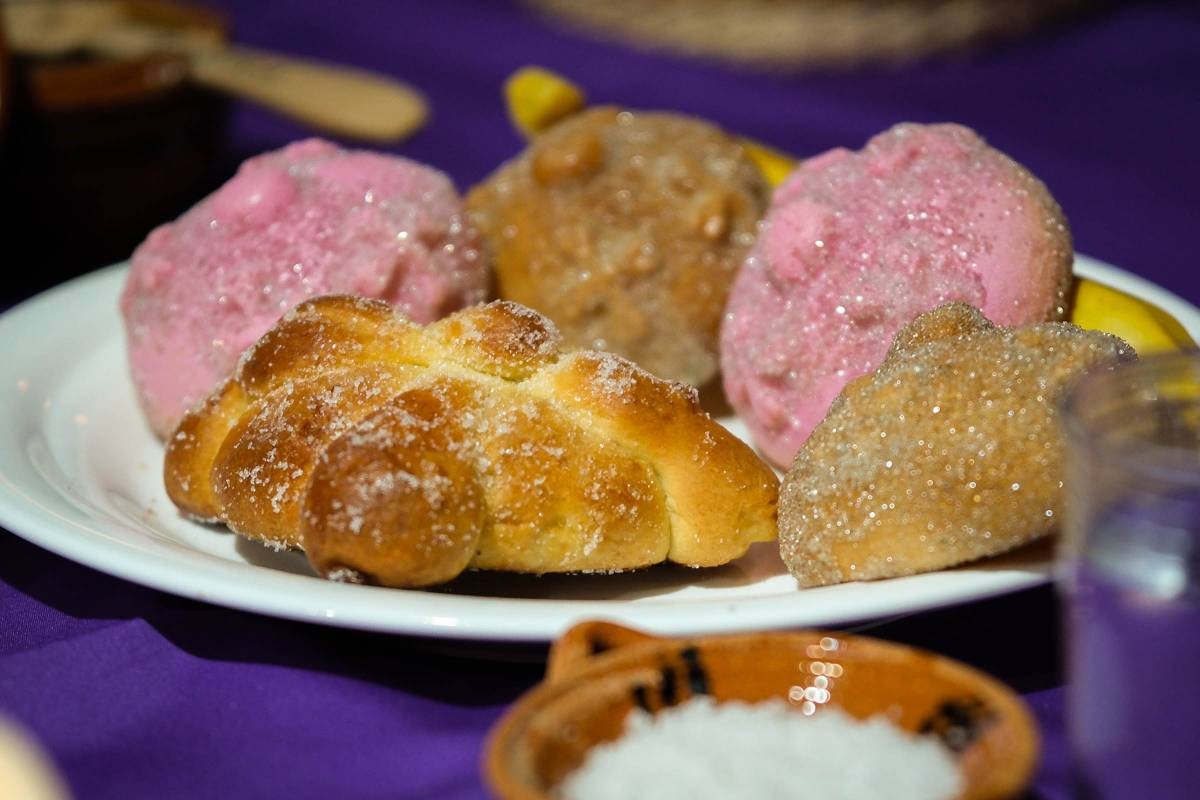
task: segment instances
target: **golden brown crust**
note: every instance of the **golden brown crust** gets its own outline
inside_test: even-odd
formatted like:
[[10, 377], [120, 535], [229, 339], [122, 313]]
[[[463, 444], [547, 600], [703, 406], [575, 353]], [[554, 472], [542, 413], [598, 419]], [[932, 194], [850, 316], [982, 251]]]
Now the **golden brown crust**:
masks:
[[767, 184], [740, 144], [708, 123], [676, 115], [621, 111], [598, 106], [572, 116], [539, 136], [524, 154], [506, 164], [467, 196], [468, 210], [485, 243], [494, 266], [499, 296], [533, 307], [553, 318], [569, 345], [615, 351], [659, 376], [698, 385], [716, 375], [718, 330], [730, 284], [751, 243], [769, 196]]
[[[285, 316], [287, 326], [275, 326], [242, 356], [233, 375], [181, 421], [168, 441], [163, 474], [169, 498], [185, 513], [200, 520], [218, 521], [223, 515], [211, 472], [225, 438], [254, 402], [289, 380], [297, 380], [336, 364], [381, 357], [395, 342], [380, 336], [380, 322], [394, 320], [388, 305], [347, 297], [337, 296], [300, 304]], [[417, 327], [398, 319], [386, 329], [394, 339], [411, 339]]]
[[167, 456], [164, 463], [164, 480], [168, 496], [186, 514], [202, 521], [218, 521], [221, 517], [221, 508], [211, 483], [211, 466], [224, 440], [249, 403], [242, 385], [232, 377], [226, 381], [195, 410], [184, 418], [167, 441]]
[[614, 571], [670, 560], [699, 567], [724, 563], [742, 554], [750, 543], [774, 538], [778, 478], [753, 452], [700, 410], [693, 390], [658, 379], [611, 353], [562, 351], [555, 326], [536, 312], [507, 301], [469, 308], [422, 329], [394, 315], [383, 303], [324, 297], [298, 306], [248, 352], [232, 379], [184, 420], [168, 448], [165, 470], [171, 498], [188, 513], [220, 519], [244, 535], [278, 546], [302, 547], [318, 571], [335, 578], [414, 587], [447, 581], [466, 567], [527, 572]]
[[847, 385], [798, 454], [782, 485], [780, 501], [780, 549], [785, 562], [802, 587], [897, 576], [938, 569], [1002, 552], [1050, 533], [1059, 520], [1062, 500], [1062, 445], [1056, 407], [1067, 384], [1089, 367], [1135, 357], [1131, 348], [1118, 338], [1065, 323], [1044, 323], [1014, 328], [996, 328], [971, 306], [954, 302], [922, 315], [900, 332], [880, 369]]
[[[665, 384], [629, 362], [597, 351], [577, 351], [566, 358], [562, 367], [545, 377], [552, 385], [545, 391], [574, 402], [596, 432], [617, 441], [634, 442], [653, 465], [670, 501], [672, 528], [669, 559], [698, 566], [711, 566], [729, 560], [727, 549], [746, 539], [755, 540], [765, 509], [774, 509], [777, 499], [777, 480], [763, 469], [759, 457], [701, 411], [696, 391], [679, 384]], [[713, 535], [729, 536], [729, 546], [714, 548]], [[699, 472], [706, 477], [702, 482], [695, 479]]]
[[470, 449], [455, 445], [465, 438], [456, 410], [470, 397], [471, 388], [456, 381], [440, 381], [433, 385], [406, 391], [394, 397], [320, 452], [305, 500], [301, 537], [309, 559], [319, 573], [353, 581], [363, 577], [384, 585], [424, 586], [444, 582], [458, 575], [474, 556], [489, 510]]
[[357, 421], [375, 410], [384, 399], [402, 388], [411, 367], [398, 366], [390, 370], [370, 365], [359, 367], [339, 367], [290, 380], [266, 393], [242, 413], [213, 460], [210, 476], [223, 521], [233, 530], [278, 546], [300, 547], [300, 505], [317, 456], [331, 440], [352, 427]]

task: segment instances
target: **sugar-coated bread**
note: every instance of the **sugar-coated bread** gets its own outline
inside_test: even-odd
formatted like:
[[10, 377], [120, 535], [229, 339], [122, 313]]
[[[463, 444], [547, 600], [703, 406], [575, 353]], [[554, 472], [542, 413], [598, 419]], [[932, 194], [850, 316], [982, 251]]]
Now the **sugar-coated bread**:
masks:
[[435, 168], [398, 156], [362, 150], [347, 150], [323, 140], [307, 139], [245, 161], [231, 180], [173, 221], [157, 227], [135, 251], [121, 298], [131, 376], [145, 417], [157, 436], [167, 436], [190, 407], [209, 394], [233, 368], [241, 354], [291, 307], [315, 295], [343, 293], [384, 299], [413, 319], [424, 323], [486, 298], [489, 275], [475, 232], [466, 222], [462, 201], [450, 178]]
[[1069, 382], [1090, 368], [1136, 357], [1121, 339], [1065, 323], [1045, 323], [1009, 328], [992, 326], [975, 308], [954, 302], [922, 315], [900, 331], [879, 369], [848, 384], [797, 455], [781, 486], [779, 542], [783, 559], [802, 587], [898, 576], [934, 570], [1000, 553], [1050, 533], [1058, 523], [1062, 506], [1063, 439], [1056, 409]]
[[330, 578], [417, 587], [445, 582], [467, 568], [539, 573], [628, 570], [668, 560], [694, 566], [716, 566], [742, 555], [752, 542], [774, 539], [778, 479], [752, 450], [700, 410], [694, 389], [656, 378], [623, 358], [604, 352], [563, 350], [556, 328], [544, 316], [515, 303], [501, 301], [460, 311], [425, 327], [410, 322], [379, 301], [325, 296], [299, 305], [247, 352], [233, 375], [203, 404], [186, 416], [168, 443], [164, 472], [169, 495], [185, 514], [217, 522], [272, 546], [302, 548], [317, 570]]
[[785, 469], [845, 383], [878, 367], [898, 330], [921, 313], [951, 301], [967, 302], [997, 325], [1016, 325], [1064, 319], [1072, 276], [1073, 248], [1067, 221], [1046, 186], [1022, 166], [963, 126], [900, 124], [872, 138], [859, 153], [838, 148], [804, 161], [775, 193], [759, 235], [732, 288], [721, 334], [721, 364], [726, 395], [767, 458]]
[[718, 373], [718, 330], [731, 283], [752, 241], [770, 193], [764, 178], [739, 141], [705, 121], [681, 115], [595, 107], [566, 118], [535, 138], [524, 153], [506, 163], [468, 194], [467, 207], [492, 262], [498, 296], [533, 307], [552, 318], [570, 345], [611, 351], [628, 358], [660, 377], [701, 386]]

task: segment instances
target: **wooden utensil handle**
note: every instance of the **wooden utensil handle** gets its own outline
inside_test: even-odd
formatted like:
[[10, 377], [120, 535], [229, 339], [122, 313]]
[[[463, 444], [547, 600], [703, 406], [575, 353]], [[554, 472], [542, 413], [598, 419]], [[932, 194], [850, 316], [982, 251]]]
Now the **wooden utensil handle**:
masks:
[[380, 142], [392, 142], [403, 138], [421, 127], [428, 115], [427, 103], [419, 93], [403, 83], [363, 70], [265, 53], [246, 48], [222, 48], [218, 49], [191, 49], [192, 77], [199, 82], [257, 102], [274, 110], [331, 133]]

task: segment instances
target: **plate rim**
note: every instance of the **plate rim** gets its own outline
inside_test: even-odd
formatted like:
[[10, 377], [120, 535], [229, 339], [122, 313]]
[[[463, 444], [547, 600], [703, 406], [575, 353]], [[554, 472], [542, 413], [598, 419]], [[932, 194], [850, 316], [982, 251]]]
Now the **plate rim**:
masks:
[[[872, 583], [898, 588], [908, 581], [931, 584], [905, 602], [871, 603], [871, 583], [855, 583], [817, 589], [831, 596], [866, 587], [867, 602], [837, 604], [843, 612], [787, 614], [786, 601], [773, 594], [735, 598], [664, 598], [647, 602], [599, 600], [492, 597], [341, 584], [212, 556], [175, 541], [179, 548], [141, 547], [109, 536], [64, 513], [64, 507], [81, 516], [85, 513], [59, 496], [60, 508], [48, 508], [29, 493], [38, 489], [60, 492], [47, 478], [39, 488], [24, 485], [10, 477], [10, 466], [29, 456], [16, 440], [15, 425], [0, 435], [0, 510], [0, 528], [66, 559], [136, 584], [215, 605], [288, 619], [377, 632], [485, 642], [546, 643], [583, 619], [604, 619], [659, 634], [690, 635], [833, 625], [921, 612], [1034, 587], [1050, 581], [1050, 564], [1031, 569], [975, 569], [967, 567]], [[23, 328], [37, 328], [39, 318], [72, 319], [59, 338], [83, 331], [84, 317], [62, 314], [75, 303], [94, 308], [97, 293], [113, 300], [109, 312], [116, 314], [115, 302], [129, 262], [119, 262], [53, 287], [0, 314], [0, 343]], [[1156, 284], [1092, 257], [1075, 254], [1075, 272], [1145, 298], [1173, 314], [1193, 336], [1200, 338], [1200, 308]], [[22, 363], [28, 363], [36, 354], [0, 363], [0, 392], [9, 393]], [[965, 595], [955, 577], [938, 580], [938, 576], [957, 576], [981, 584]], [[680, 605], [707, 613], [678, 616]], [[297, 604], [292, 590], [302, 585], [305, 602]], [[11, 403], [0, 393], [0, 406]]]

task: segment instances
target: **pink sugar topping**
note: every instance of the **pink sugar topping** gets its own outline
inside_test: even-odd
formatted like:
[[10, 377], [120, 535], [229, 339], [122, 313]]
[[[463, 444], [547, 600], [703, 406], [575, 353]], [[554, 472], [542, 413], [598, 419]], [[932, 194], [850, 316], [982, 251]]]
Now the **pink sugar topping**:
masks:
[[899, 328], [923, 312], [949, 301], [969, 302], [997, 324], [1012, 325], [1050, 319], [1062, 314], [1063, 269], [1070, 268], [1070, 238], [1055, 203], [1032, 175], [963, 126], [901, 124], [873, 138], [859, 154], [838, 148], [804, 162], [777, 191], [754, 247], [733, 286], [722, 329], [721, 358], [726, 393], [766, 457], [786, 467], [846, 382], [878, 367]]
[[261, 336], [285, 311], [312, 295], [346, 293], [384, 299], [418, 322], [428, 322], [485, 298], [487, 275], [474, 232], [467, 224], [456, 189], [442, 172], [400, 157], [345, 149], [313, 138], [248, 160], [224, 186], [173, 222], [160, 226], [137, 248], [120, 303], [126, 326], [131, 371], [143, 409], [155, 431], [166, 436], [190, 406], [209, 393], [232, 369], [242, 351]]

